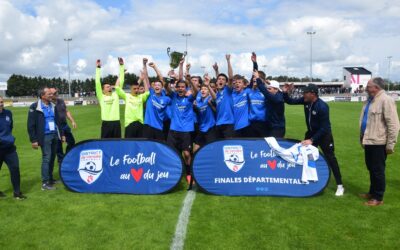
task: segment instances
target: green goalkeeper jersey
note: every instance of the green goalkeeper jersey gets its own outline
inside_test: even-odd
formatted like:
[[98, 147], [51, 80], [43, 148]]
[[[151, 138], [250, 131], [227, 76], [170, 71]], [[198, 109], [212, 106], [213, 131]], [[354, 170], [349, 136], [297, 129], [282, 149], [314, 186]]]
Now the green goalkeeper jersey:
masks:
[[149, 91], [145, 92], [145, 93], [134, 96], [133, 95], [129, 93], [125, 93], [123, 89], [120, 87], [116, 87], [116, 91], [120, 98], [124, 99], [125, 101], [125, 127], [126, 127], [133, 122], [138, 121], [143, 124], [144, 120], [143, 115], [144, 104], [147, 100], [149, 96]]
[[[101, 117], [102, 121], [119, 121], [120, 119], [119, 102], [119, 98], [118, 93], [114, 92], [113, 91], [111, 95], [104, 95], [102, 91], [101, 81], [100, 80], [101, 72], [100, 68], [96, 68], [96, 76], [95, 80], [96, 88], [96, 95], [99, 102], [99, 104], [101, 108]], [[123, 87], [124, 81], [124, 65], [120, 65], [119, 77], [120, 81], [121, 88]]]

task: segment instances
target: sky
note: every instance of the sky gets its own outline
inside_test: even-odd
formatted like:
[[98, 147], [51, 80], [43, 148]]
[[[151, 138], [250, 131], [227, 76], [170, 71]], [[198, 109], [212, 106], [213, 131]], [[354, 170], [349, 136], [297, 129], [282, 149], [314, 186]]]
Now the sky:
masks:
[[[20, 74], [29, 76], [59, 77], [68, 78], [68, 62], [67, 43], [63, 38], [72, 38], [70, 44], [70, 65], [71, 79], [82, 79], [94, 77], [96, 59], [101, 59], [103, 63], [103, 75], [119, 73], [117, 57], [124, 57], [128, 72], [139, 74], [143, 56], [156, 63], [165, 75], [169, 69], [169, 60], [166, 50], [170, 46], [172, 51], [186, 51], [185, 38], [181, 35], [186, 32], [191, 34], [188, 38], [188, 61], [192, 64], [191, 74], [213, 73], [212, 64], [217, 61], [221, 72], [227, 72], [225, 54], [231, 54], [234, 73], [250, 76], [252, 67], [250, 56], [252, 51], [257, 52], [260, 69], [273, 76], [284, 75], [302, 77], [310, 75], [310, 36], [307, 31], [316, 31], [312, 38], [313, 64], [313, 76], [327, 81], [343, 78], [343, 66], [362, 66], [371, 71], [373, 75], [400, 81], [400, 0], [344, 0], [328, 1], [314, 0], [298, 1], [252, 0], [230, 1], [226, 0], [170, 1], [161, 0], [157, 1], [77, 0], [30, 0], [0, 0], [0, 81], [7, 81], [11, 74]], [[389, 71], [389, 55], [391, 67]]]

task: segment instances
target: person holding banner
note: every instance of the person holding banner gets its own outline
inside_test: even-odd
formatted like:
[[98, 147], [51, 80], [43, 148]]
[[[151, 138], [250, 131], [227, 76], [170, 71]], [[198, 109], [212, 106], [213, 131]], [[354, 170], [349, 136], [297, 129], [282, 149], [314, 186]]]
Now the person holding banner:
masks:
[[344, 190], [340, 170], [334, 150], [334, 142], [332, 134], [329, 113], [329, 106], [324, 101], [319, 98], [318, 91], [318, 87], [314, 84], [310, 83], [304, 88], [303, 97], [295, 99], [290, 97], [288, 93], [294, 89], [294, 84], [285, 84], [283, 88], [283, 97], [286, 103], [293, 105], [304, 105], [304, 110], [306, 119], [307, 131], [305, 135], [305, 139], [301, 143], [306, 146], [311, 144], [317, 147], [320, 146], [324, 154], [328, 164], [332, 171], [337, 185], [337, 190], [335, 194], [337, 196], [343, 196]]
[[166, 85], [166, 93], [171, 99], [170, 105], [171, 107], [171, 123], [170, 130], [168, 134], [167, 143], [174, 148], [179, 152], [182, 153], [185, 164], [186, 170], [186, 177], [188, 182], [191, 183], [191, 174], [190, 170], [191, 158], [191, 151], [192, 145], [191, 134], [194, 130], [194, 118], [193, 103], [197, 94], [198, 90], [197, 86], [192, 85], [191, 90], [187, 90], [190, 81], [179, 80], [176, 86], [176, 90], [172, 91], [168, 85]]
[[196, 135], [194, 147], [193, 151], [196, 152], [198, 149], [206, 144], [216, 140], [215, 121], [215, 114], [214, 116], [215, 108], [213, 104], [212, 105], [212, 100], [216, 98], [216, 94], [215, 93], [210, 86], [210, 77], [206, 74], [204, 77], [204, 82], [201, 86], [201, 89], [196, 98], [193, 104], [198, 113], [199, 133]]
[[360, 116], [360, 141], [365, 153], [365, 161], [370, 177], [370, 185], [369, 192], [359, 196], [368, 200], [364, 205], [369, 206], [376, 206], [383, 205], [383, 199], [386, 185], [385, 176], [386, 159], [388, 155], [393, 154], [399, 131], [399, 119], [395, 102], [384, 90], [384, 79], [377, 77], [368, 81], [366, 89], [369, 98], [363, 107]]
[[233, 74], [232, 67], [230, 61], [230, 55], [226, 55], [226, 58], [228, 66], [228, 73], [229, 77], [222, 73], [218, 73], [218, 66], [215, 64], [213, 67], [217, 75], [217, 83], [216, 83], [218, 91], [217, 92], [215, 101], [216, 103], [216, 129], [218, 138], [232, 138], [234, 135], [234, 124], [235, 122], [233, 112], [232, 88]]
[[42, 190], [55, 190], [56, 181], [53, 176], [54, 164], [56, 153], [58, 140], [60, 139], [65, 142], [64, 132], [61, 127], [58, 111], [52, 103], [53, 95], [52, 91], [46, 87], [41, 89], [39, 93], [40, 99], [30, 106], [28, 116], [27, 128], [31, 143], [33, 149], [41, 148], [42, 154], [41, 174], [42, 180]]
[[[20, 181], [19, 158], [16, 149], [15, 142], [15, 138], [12, 134], [13, 126], [13, 120], [12, 111], [4, 109], [4, 101], [2, 96], [0, 96], [0, 159], [0, 170], [4, 161], [9, 169], [9, 170], [14, 193], [13, 195], [15, 199], [19, 200], [23, 200], [27, 198], [20, 190]], [[5, 197], [4, 193], [0, 191], [0, 197]]]
[[143, 94], [139, 94], [139, 83], [132, 83], [131, 88], [131, 93], [125, 93], [125, 92], [120, 85], [120, 79], [118, 79], [115, 87], [117, 95], [125, 101], [125, 138], [139, 138], [143, 136], [143, 108], [144, 104], [147, 100], [149, 95], [149, 81], [147, 73], [147, 65], [148, 59], [143, 57], [143, 70], [141, 73], [141, 78], [144, 83], [145, 91]]
[[158, 81], [155, 81], [149, 91], [149, 96], [147, 100], [146, 105], [144, 124], [144, 137], [149, 139], [153, 139], [165, 141], [165, 136], [163, 132], [164, 122], [166, 119], [166, 111], [168, 106], [171, 101], [170, 97], [165, 95], [163, 92], [163, 87], [170, 83], [165, 83], [162, 75], [158, 68], [154, 62], [150, 62], [148, 66], [154, 69], [158, 77]]
[[[101, 138], [121, 138], [120, 110], [119, 107], [119, 97], [117, 93], [112, 91], [112, 87], [110, 84], [106, 83], [102, 85], [100, 77], [101, 77], [101, 61], [97, 59], [96, 66], [96, 75], [95, 79], [96, 91], [96, 96], [98, 100], [101, 110], [101, 117], [102, 121], [101, 132]], [[119, 75], [119, 82], [121, 89], [123, 88], [125, 71], [124, 68], [124, 63], [122, 58], [118, 58], [120, 66]]]

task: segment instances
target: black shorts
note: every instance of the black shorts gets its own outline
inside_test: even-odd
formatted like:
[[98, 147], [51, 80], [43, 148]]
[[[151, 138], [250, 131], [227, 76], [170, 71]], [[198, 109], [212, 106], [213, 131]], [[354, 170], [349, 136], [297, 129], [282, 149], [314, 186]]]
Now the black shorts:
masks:
[[167, 144], [174, 148], [179, 152], [186, 151], [191, 151], [192, 147], [191, 134], [191, 132], [180, 132], [172, 130], [170, 130], [168, 136], [167, 140]]
[[195, 131], [191, 132], [191, 138], [192, 142], [193, 142], [197, 144], [196, 141], [196, 139], [198, 135], [200, 132], [199, 128], [199, 124], [198, 123], [194, 123], [194, 130]]
[[167, 121], [166, 119], [163, 123], [163, 130], [162, 130], [164, 134], [164, 141], [168, 136], [169, 131], [170, 127], [171, 121], [169, 118]]
[[232, 124], [222, 124], [224, 125], [220, 125], [216, 126], [216, 130], [217, 138], [225, 139], [228, 138], [233, 138], [235, 133], [234, 132], [234, 125]]
[[216, 131], [215, 127], [211, 127], [207, 132], [201, 132], [200, 130], [196, 137], [194, 143], [200, 146], [200, 147], [204, 146], [204, 145], [214, 141], [217, 139], [216, 132]]
[[165, 141], [165, 136], [162, 130], [157, 129], [152, 127], [148, 125], [144, 125], [143, 132], [143, 137], [149, 139], [154, 139], [158, 140]]
[[102, 121], [101, 132], [101, 138], [121, 138], [121, 128], [120, 121]]
[[269, 130], [267, 122], [261, 121], [254, 121], [250, 123], [249, 136], [252, 137], [267, 137], [269, 132]]
[[241, 138], [245, 137], [249, 137], [249, 134], [250, 126], [248, 126], [241, 129], [233, 131], [235, 132], [235, 136], [236, 138], [243, 137]]
[[126, 127], [125, 128], [125, 138], [139, 138], [143, 137], [143, 124], [138, 121], [136, 121], [131, 123]]
[[271, 137], [280, 138], [284, 138], [285, 134], [285, 128], [274, 127], [269, 130], [268, 136]]

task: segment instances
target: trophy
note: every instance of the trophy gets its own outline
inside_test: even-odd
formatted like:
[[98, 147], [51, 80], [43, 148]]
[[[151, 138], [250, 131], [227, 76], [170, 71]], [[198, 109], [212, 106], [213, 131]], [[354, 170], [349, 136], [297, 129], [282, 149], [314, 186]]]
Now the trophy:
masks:
[[170, 53], [170, 47], [167, 48], [167, 53], [170, 58], [170, 65], [171, 69], [176, 69], [179, 65], [179, 63], [183, 57], [184, 59], [187, 54], [186, 50], [184, 53], [174, 51]]

